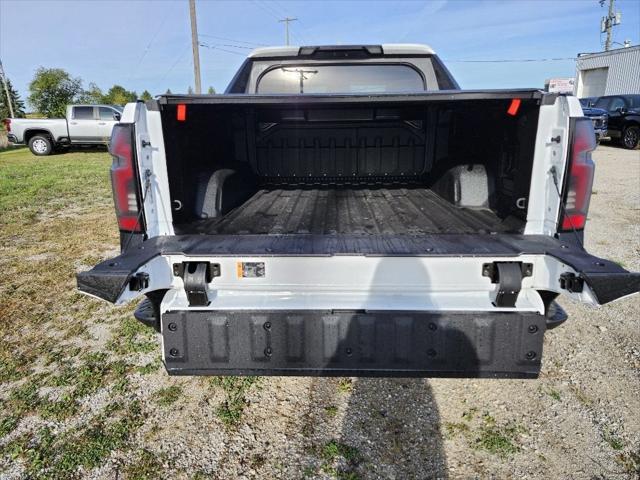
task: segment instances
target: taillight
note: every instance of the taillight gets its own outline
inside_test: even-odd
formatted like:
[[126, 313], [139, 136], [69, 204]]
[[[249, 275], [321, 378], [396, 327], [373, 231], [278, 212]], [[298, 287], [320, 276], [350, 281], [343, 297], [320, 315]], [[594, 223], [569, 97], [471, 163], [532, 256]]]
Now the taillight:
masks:
[[11, 132], [11, 120], [12, 119], [8, 118], [4, 120], [3, 121], [3, 122], [7, 131], [7, 132]]
[[109, 150], [113, 158], [111, 169], [111, 175], [113, 194], [117, 218], [120, 231], [143, 232], [143, 220], [140, 214], [140, 207], [139, 195], [140, 191], [133, 154], [133, 124], [118, 124], [113, 127]]
[[565, 183], [565, 206], [560, 225], [562, 231], [580, 230], [585, 228], [592, 188], [595, 166], [590, 154], [596, 147], [595, 136], [591, 120], [587, 118], [576, 119], [572, 145], [570, 149], [570, 163], [568, 169], [568, 179]]

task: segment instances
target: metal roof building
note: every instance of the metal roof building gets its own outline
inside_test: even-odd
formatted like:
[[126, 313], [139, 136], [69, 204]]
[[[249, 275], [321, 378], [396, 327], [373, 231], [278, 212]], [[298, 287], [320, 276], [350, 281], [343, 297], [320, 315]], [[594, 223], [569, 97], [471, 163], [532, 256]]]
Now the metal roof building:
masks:
[[625, 94], [640, 94], [640, 45], [631, 47], [617, 49], [604, 52], [585, 54], [580, 54], [577, 59], [576, 86], [576, 94], [578, 98]]

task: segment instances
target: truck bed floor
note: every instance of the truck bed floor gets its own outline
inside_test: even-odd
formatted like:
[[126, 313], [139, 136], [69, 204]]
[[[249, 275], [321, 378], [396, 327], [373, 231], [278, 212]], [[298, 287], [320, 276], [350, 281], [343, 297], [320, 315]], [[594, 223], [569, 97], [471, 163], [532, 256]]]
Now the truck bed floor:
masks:
[[392, 234], [478, 233], [504, 232], [516, 230], [503, 223], [490, 209], [472, 209], [456, 207], [443, 199], [434, 192], [426, 188], [382, 188], [341, 188], [261, 189], [243, 204], [222, 217], [200, 221], [178, 229], [192, 233], [215, 234], [356, 234], [369, 235]]

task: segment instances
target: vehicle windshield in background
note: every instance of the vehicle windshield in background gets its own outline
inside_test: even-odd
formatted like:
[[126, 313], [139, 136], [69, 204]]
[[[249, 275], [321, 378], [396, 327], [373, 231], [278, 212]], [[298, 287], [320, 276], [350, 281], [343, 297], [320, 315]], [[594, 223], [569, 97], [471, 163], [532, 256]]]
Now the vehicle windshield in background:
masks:
[[419, 92], [425, 90], [425, 83], [421, 75], [414, 68], [404, 65], [307, 65], [291, 65], [278, 67], [268, 71], [258, 80], [257, 93], [266, 94], [284, 94], [349, 93]]

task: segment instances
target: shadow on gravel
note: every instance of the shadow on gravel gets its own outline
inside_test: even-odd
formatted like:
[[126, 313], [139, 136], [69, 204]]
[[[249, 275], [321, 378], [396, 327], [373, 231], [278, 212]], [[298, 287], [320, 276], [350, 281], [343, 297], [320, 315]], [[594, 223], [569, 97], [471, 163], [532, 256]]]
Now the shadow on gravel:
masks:
[[343, 442], [358, 449], [363, 461], [359, 470], [362, 478], [429, 479], [443, 479], [448, 477], [438, 410], [428, 381], [421, 379], [385, 379], [361, 378], [354, 381], [351, 395], [343, 423], [341, 437]]
[[[359, 478], [410, 479], [447, 479], [447, 470], [439, 412], [428, 381], [420, 378], [358, 378], [353, 381], [349, 400], [341, 430], [341, 438], [344, 443], [357, 449], [360, 460], [357, 470]], [[435, 330], [425, 329], [426, 325], [398, 321], [395, 333], [390, 329], [380, 330], [376, 335], [377, 342], [381, 340], [391, 345], [391, 350], [376, 342], [377, 354], [392, 359], [394, 368], [416, 366], [416, 359], [428, 355], [429, 348], [419, 352], [414, 351], [413, 339], [422, 335], [435, 336]], [[430, 275], [419, 262], [403, 262], [400, 268], [394, 260], [382, 259], [377, 266], [372, 283], [377, 286], [384, 285], [399, 288], [402, 284], [430, 285]], [[473, 363], [478, 361], [464, 334], [455, 330], [447, 333], [460, 349], [467, 353], [467, 359]], [[372, 293], [372, 305], [381, 310], [385, 310], [386, 305], [378, 305], [379, 299]], [[349, 332], [347, 338], [353, 337], [355, 332]], [[440, 344], [436, 343], [433, 347], [440, 350]], [[407, 310], [411, 310], [412, 306], [406, 305]]]

